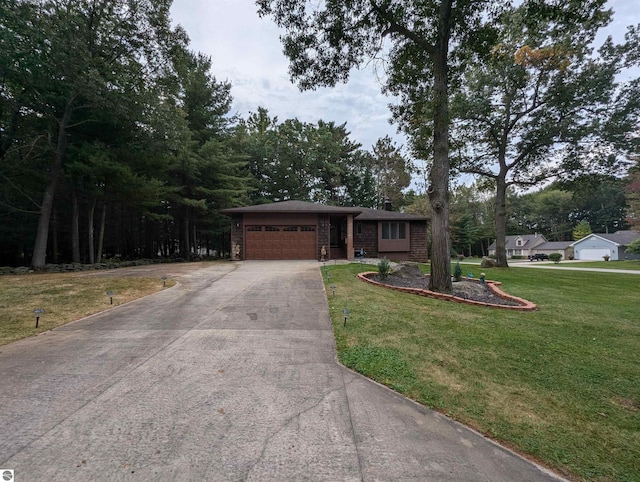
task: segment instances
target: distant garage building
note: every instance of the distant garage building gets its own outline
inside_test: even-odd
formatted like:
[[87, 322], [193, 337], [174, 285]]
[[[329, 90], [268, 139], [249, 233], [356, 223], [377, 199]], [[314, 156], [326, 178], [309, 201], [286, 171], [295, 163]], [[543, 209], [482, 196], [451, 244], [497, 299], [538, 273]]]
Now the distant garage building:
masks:
[[574, 257], [578, 260], [593, 260], [602, 261], [606, 255], [611, 260], [640, 259], [640, 255], [626, 252], [626, 246], [639, 237], [640, 233], [630, 230], [623, 230], [611, 234], [593, 233], [575, 242], [571, 245], [574, 249]]
[[390, 259], [427, 262], [427, 218], [411, 214], [357, 207], [330, 206], [301, 201], [284, 201], [275, 203], [227, 209], [221, 212], [231, 218], [231, 239], [232, 253], [236, 259], [258, 260], [297, 259], [309, 259], [320, 260], [325, 252], [325, 259], [353, 259], [360, 254], [370, 257], [386, 257]]

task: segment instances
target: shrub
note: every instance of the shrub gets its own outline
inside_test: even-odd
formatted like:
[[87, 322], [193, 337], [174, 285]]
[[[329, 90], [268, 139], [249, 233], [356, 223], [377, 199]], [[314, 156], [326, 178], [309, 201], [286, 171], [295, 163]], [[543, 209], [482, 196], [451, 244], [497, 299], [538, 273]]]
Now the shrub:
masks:
[[549, 254], [549, 259], [555, 263], [559, 263], [562, 258], [562, 254], [558, 253], [553, 253]]
[[519, 260], [523, 259], [523, 256], [521, 255], [514, 255], [510, 258], [514, 260]]
[[386, 279], [390, 273], [391, 269], [391, 266], [389, 261], [387, 258], [383, 258], [378, 262], [377, 266], [378, 270], [378, 274], [381, 279]]
[[626, 252], [631, 253], [640, 254], [640, 237], [639, 237], [627, 246], [626, 251]]
[[456, 281], [456, 282], [461, 280], [462, 272], [462, 271], [461, 267], [459, 263], [456, 263], [453, 273], [454, 281]]

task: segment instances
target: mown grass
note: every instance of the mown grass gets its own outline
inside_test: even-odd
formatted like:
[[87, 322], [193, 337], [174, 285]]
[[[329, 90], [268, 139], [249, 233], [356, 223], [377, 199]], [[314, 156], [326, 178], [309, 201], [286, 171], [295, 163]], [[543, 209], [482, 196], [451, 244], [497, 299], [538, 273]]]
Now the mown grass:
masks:
[[[328, 297], [340, 360], [346, 365], [462, 422], [572, 478], [590, 480], [640, 481], [640, 378], [640, 276], [555, 270], [483, 269], [489, 279], [502, 281], [504, 290], [537, 303], [539, 311], [523, 313], [462, 305], [395, 292], [361, 282], [354, 275], [362, 270], [359, 264], [328, 267], [337, 295]], [[345, 307], [351, 311], [345, 329], [342, 311]]]
[[[110, 291], [114, 293], [113, 306], [125, 303], [163, 289], [163, 282], [156, 278], [123, 277], [119, 278], [88, 276], [82, 273], [63, 274], [30, 274], [19, 276], [0, 276], [0, 345], [5, 344], [52, 329], [58, 326], [110, 308], [110, 300], [106, 293]], [[35, 318], [33, 310], [43, 308], [46, 312], [40, 317], [39, 328], [35, 328]], [[175, 286], [175, 281], [167, 280], [166, 287]]]
[[554, 266], [561, 267], [590, 268], [605, 268], [609, 269], [632, 270], [640, 270], [640, 260], [620, 260], [618, 261], [587, 261], [576, 263], [563, 263], [562, 261]]

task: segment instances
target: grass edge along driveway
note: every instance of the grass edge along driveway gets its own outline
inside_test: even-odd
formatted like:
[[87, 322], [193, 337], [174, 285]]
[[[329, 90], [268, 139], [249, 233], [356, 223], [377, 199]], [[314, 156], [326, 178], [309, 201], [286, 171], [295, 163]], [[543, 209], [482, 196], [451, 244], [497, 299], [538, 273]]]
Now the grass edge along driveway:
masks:
[[[489, 279], [501, 281], [506, 292], [531, 300], [540, 307], [537, 312], [523, 313], [463, 305], [396, 292], [361, 282], [355, 276], [358, 272], [375, 268], [353, 264], [330, 266], [323, 272], [340, 361], [347, 366], [469, 426], [572, 479], [640, 481], [640, 420], [640, 317], [637, 312], [640, 295], [640, 276], [621, 274], [539, 270], [483, 269]], [[343, 311], [350, 310], [345, 328]]]
[[[73, 321], [143, 297], [175, 285], [175, 280], [162, 280], [158, 278], [132, 277], [110, 277], [88, 276], [84, 273], [32, 273], [23, 275], [10, 275], [0, 276], [0, 346], [20, 339], [39, 334]], [[45, 312], [40, 318], [37, 330], [35, 326], [36, 321], [33, 311], [41, 307]], [[107, 292], [113, 293], [111, 299]]]

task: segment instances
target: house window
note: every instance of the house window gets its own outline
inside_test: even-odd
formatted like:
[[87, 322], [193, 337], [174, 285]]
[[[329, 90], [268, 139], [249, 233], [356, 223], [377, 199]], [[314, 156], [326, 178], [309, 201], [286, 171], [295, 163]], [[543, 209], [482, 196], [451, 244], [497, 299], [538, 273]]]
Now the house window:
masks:
[[356, 234], [361, 235], [362, 233], [362, 223], [356, 223]]
[[523, 246], [523, 240], [520, 238], [516, 240], [516, 246]]
[[406, 239], [406, 223], [390, 222], [382, 222], [382, 239], [385, 240]]

